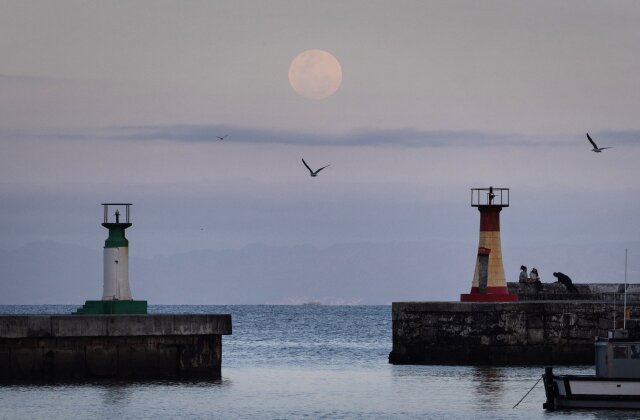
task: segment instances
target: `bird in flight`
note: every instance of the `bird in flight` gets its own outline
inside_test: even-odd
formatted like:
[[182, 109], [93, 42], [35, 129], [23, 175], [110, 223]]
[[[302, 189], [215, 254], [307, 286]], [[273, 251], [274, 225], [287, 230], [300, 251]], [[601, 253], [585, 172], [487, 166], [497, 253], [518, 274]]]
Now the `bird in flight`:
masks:
[[219, 137], [221, 136], [216, 136], [219, 140], [223, 140], [229, 135], [227, 134], [223, 135], [225, 136]]
[[592, 152], [598, 152], [598, 153], [605, 149], [611, 148], [613, 147], [601, 147], [600, 149], [592, 139], [588, 133], [586, 135], [589, 141], [593, 146]]
[[315, 171], [313, 171], [305, 161], [303, 158], [302, 161], [306, 168], [309, 170], [311, 178], [312, 177], [316, 177], [321, 170], [331, 165], [327, 165], [318, 169]]

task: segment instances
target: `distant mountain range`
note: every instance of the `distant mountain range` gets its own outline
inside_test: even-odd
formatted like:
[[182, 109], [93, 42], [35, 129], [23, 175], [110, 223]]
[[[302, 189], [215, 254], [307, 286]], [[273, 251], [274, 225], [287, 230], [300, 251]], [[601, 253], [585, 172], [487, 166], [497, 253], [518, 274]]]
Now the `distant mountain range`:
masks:
[[[142, 259], [131, 250], [130, 281], [134, 299], [147, 299], [150, 304], [299, 304], [311, 302], [326, 304], [387, 304], [393, 301], [414, 300], [458, 300], [459, 293], [466, 293], [471, 285], [477, 243], [427, 242], [352, 243], [320, 248], [309, 245], [286, 247], [251, 245], [235, 250], [204, 250]], [[47, 304], [58, 303], [81, 304], [88, 299], [100, 299], [102, 290], [102, 248], [92, 249], [52, 242], [38, 242], [13, 250], [0, 250], [0, 304]], [[621, 282], [624, 278], [624, 246], [640, 251], [639, 242], [631, 244], [608, 244], [515, 248], [502, 249], [508, 281], [516, 281], [520, 264], [538, 267], [544, 283], [554, 281], [552, 271], [564, 271], [577, 282]], [[629, 258], [629, 282], [638, 282], [639, 260]]]

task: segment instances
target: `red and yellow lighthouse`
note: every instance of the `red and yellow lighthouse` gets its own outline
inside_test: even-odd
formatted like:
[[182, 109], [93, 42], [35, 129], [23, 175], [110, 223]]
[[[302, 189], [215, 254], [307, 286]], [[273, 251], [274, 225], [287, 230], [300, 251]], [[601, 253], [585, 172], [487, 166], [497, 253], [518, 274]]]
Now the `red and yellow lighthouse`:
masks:
[[509, 294], [504, 272], [501, 249], [500, 228], [500, 213], [503, 207], [509, 207], [509, 188], [477, 188], [471, 189], [471, 206], [478, 208], [480, 215], [480, 227], [478, 251], [471, 291], [467, 294], [461, 294], [460, 302], [506, 302], [517, 301], [517, 294]]

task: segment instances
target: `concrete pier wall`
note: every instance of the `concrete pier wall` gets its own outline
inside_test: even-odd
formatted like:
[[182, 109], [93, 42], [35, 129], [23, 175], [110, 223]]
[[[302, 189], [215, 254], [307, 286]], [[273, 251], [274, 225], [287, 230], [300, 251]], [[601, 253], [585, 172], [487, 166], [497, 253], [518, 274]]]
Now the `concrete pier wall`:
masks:
[[222, 336], [232, 332], [230, 315], [46, 315], [0, 316], [0, 381], [5, 383], [30, 381], [86, 380], [107, 378], [122, 379], [219, 379], [221, 375], [222, 347]]
[[[622, 303], [624, 296], [624, 283], [574, 283], [577, 292], [570, 292], [563, 284], [557, 283], [542, 283], [540, 289], [534, 285], [524, 284], [516, 282], [509, 282], [508, 287], [509, 293], [518, 294], [518, 301], [563, 300], [579, 300], [611, 302], [615, 299], [617, 303]], [[627, 302], [631, 304], [640, 304], [640, 284], [627, 284]]]
[[[613, 327], [613, 307], [609, 302], [563, 300], [559, 301], [547, 301], [500, 303], [423, 302], [396, 302], [392, 304], [393, 347], [388, 360], [395, 364], [462, 364], [495, 365], [565, 364], [594, 364], [594, 337], [606, 334], [607, 330]], [[638, 337], [640, 329], [637, 321], [628, 321], [627, 325], [632, 337]], [[619, 306], [618, 318], [623, 313]]]

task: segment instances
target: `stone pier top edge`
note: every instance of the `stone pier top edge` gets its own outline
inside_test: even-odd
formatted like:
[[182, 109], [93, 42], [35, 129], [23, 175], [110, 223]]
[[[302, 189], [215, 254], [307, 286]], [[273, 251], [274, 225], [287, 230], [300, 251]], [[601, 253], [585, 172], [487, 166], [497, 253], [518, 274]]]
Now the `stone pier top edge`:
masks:
[[392, 302], [392, 312], [421, 312], [425, 311], [432, 312], [479, 312], [502, 311], [522, 311], [531, 313], [538, 312], [555, 312], [559, 310], [569, 310], [577, 308], [611, 306], [611, 302], [595, 301], [572, 301], [564, 300], [550, 301], [531, 301], [509, 302], [468, 302], [446, 301], [426, 301], [404, 302]]
[[232, 335], [232, 328], [231, 315], [227, 314], [148, 314], [146, 315], [0, 315], [0, 338], [72, 337], [137, 336], [199, 335]]

